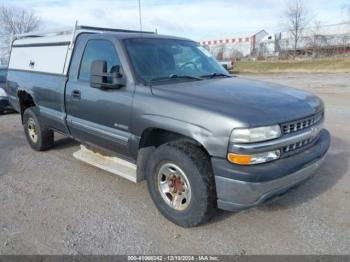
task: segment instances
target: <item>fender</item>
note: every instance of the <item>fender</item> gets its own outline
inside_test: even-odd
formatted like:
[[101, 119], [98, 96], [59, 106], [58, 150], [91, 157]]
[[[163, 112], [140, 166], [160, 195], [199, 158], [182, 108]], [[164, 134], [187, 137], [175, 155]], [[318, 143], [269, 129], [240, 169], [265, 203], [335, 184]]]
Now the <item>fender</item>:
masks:
[[[177, 119], [154, 114], [142, 114], [138, 120], [138, 124], [137, 129], [135, 133], [138, 138], [137, 148], [133, 148], [137, 150], [143, 132], [149, 128], [157, 128], [169, 131], [192, 139], [197, 142], [204, 147], [210, 156], [217, 156], [222, 154], [222, 138], [216, 137], [211, 131], [204, 127], [196, 125]], [[225, 144], [229, 143], [227, 142], [225, 138]]]

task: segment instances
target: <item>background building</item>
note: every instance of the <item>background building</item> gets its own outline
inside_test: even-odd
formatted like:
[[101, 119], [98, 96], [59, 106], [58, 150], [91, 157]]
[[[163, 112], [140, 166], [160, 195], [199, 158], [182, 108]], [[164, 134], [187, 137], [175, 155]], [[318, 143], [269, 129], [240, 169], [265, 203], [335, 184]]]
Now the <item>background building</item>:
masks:
[[[237, 58], [250, 57], [259, 57], [263, 58], [274, 57], [285, 57], [294, 54], [294, 38], [290, 32], [281, 32], [273, 34], [268, 34], [264, 29], [255, 33], [240, 34], [236, 36], [222, 37], [213, 38], [200, 41], [200, 44], [206, 48], [219, 60], [232, 60]], [[301, 56], [328, 56], [340, 54], [350, 54], [350, 22], [327, 25], [317, 25], [306, 28], [301, 32], [301, 36], [297, 45], [296, 55]]]
[[264, 30], [260, 30], [262, 31], [251, 33], [241, 34], [234, 36], [233, 35], [229, 36], [224, 36], [200, 41], [200, 44], [207, 48], [210, 52], [220, 60], [226, 60], [244, 57], [248, 56], [255, 53], [260, 44], [261, 40], [269, 34]]
[[[317, 25], [306, 28], [301, 32], [301, 36], [297, 45], [297, 55], [308, 55], [310, 56], [327, 55], [350, 53], [350, 22], [343, 23], [328, 25]], [[259, 54], [264, 57], [285, 56], [294, 53], [294, 39], [290, 32], [281, 32], [279, 33], [265, 36], [263, 40], [260, 43], [259, 50]]]

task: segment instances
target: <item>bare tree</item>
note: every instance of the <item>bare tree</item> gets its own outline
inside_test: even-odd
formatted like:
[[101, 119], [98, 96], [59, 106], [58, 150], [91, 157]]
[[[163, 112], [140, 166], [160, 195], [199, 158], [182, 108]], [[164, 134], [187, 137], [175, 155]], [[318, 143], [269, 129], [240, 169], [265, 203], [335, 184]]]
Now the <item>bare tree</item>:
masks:
[[293, 52], [295, 58], [299, 41], [302, 35], [304, 29], [308, 23], [308, 18], [307, 20], [308, 15], [303, 0], [292, 0], [287, 6], [285, 12], [285, 16], [287, 24], [288, 30], [290, 32], [293, 42]]
[[36, 15], [34, 11], [28, 10], [21, 8], [10, 6], [4, 6], [3, 4], [0, 8], [0, 55], [2, 59], [7, 60], [9, 53], [9, 48], [12, 35], [24, 33], [36, 30], [40, 27], [40, 18]]
[[305, 38], [306, 45], [309, 49], [309, 51], [313, 57], [317, 57], [321, 54], [321, 50], [326, 48], [328, 44], [327, 42], [327, 38], [325, 35], [321, 34], [321, 29], [322, 25], [320, 21], [315, 21], [313, 27], [308, 31], [310, 31], [309, 36]]
[[225, 49], [225, 45], [223, 44], [219, 46], [216, 49], [216, 56], [215, 54], [216, 59], [220, 61], [224, 60]]
[[232, 61], [236, 61], [234, 60], [240, 59], [244, 57], [242, 52], [241, 52], [238, 50], [233, 48], [230, 53], [230, 60]]

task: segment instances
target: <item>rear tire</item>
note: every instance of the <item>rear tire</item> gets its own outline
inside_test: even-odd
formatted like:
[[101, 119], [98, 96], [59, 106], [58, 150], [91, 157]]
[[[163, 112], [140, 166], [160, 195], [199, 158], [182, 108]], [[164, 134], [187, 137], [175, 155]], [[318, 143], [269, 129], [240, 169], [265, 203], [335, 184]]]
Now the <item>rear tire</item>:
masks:
[[35, 112], [36, 112], [35, 107], [30, 107], [24, 111], [23, 118], [23, 125], [26, 138], [31, 148], [37, 151], [43, 151], [48, 149], [52, 147], [54, 143], [54, 132], [51, 130], [43, 127], [38, 118]]
[[147, 170], [147, 181], [150, 194], [153, 201], [161, 213], [172, 222], [183, 227], [193, 227], [208, 221], [214, 213], [216, 206], [216, 196], [214, 179], [211, 168], [209, 156], [198, 147], [188, 142], [183, 143], [173, 143], [165, 144], [157, 148], [150, 158]]

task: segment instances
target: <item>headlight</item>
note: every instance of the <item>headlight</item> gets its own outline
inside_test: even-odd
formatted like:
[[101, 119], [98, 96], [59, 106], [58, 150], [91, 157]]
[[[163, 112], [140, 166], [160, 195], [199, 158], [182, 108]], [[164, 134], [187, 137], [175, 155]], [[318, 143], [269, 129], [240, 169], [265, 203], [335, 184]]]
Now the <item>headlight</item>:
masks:
[[3, 90], [5, 89], [0, 88], [0, 97], [6, 97], [7, 95], [5, 91]]
[[279, 125], [275, 125], [273, 126], [262, 127], [252, 128], [238, 128], [233, 130], [231, 136], [230, 141], [236, 143], [250, 143], [264, 141], [274, 139], [280, 137], [281, 133], [281, 130]]

